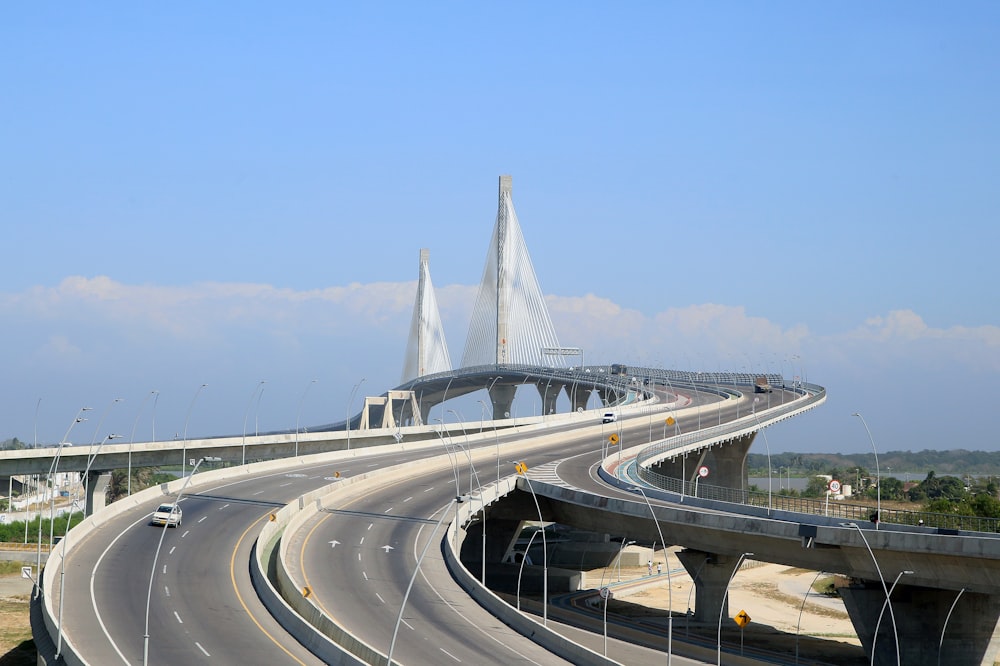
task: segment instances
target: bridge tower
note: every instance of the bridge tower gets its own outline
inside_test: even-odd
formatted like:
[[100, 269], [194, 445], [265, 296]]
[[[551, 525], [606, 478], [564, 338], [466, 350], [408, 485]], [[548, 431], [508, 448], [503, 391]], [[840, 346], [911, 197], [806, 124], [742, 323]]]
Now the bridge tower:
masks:
[[[406, 353], [404, 360], [401, 384], [421, 376], [449, 371], [452, 367], [441, 319], [429, 271], [429, 249], [420, 249], [419, 271], [418, 283]], [[406, 422], [411, 418], [420, 418], [417, 414], [406, 415], [406, 409], [401, 406], [401, 412], [394, 417], [400, 422]]]
[[[562, 357], [543, 357], [543, 349], [559, 347], [557, 336], [529, 255], [512, 202], [512, 176], [504, 175], [499, 178], [498, 211], [462, 360], [462, 367], [489, 365], [565, 365]], [[516, 386], [497, 384], [489, 391], [496, 416], [509, 413]]]

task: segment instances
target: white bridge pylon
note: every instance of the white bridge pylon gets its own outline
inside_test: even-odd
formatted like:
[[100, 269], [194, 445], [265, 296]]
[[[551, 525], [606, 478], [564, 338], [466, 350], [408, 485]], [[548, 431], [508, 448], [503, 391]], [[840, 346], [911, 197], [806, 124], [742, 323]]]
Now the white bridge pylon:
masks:
[[420, 249], [420, 256], [418, 284], [404, 364], [401, 383], [405, 383], [418, 377], [451, 370], [452, 366], [443, 327], [429, 270], [429, 249]]
[[512, 201], [512, 177], [504, 174], [499, 180], [499, 197], [497, 217], [476, 302], [474, 308], [461, 367], [515, 364], [564, 366], [565, 362], [561, 356], [543, 358], [543, 348], [556, 348], [560, 346], [519, 225]]

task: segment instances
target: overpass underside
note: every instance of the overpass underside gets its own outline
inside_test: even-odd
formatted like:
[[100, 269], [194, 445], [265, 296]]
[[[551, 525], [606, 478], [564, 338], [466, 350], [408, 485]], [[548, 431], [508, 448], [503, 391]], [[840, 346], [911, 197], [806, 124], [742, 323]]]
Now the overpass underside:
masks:
[[[880, 571], [890, 582], [900, 571], [913, 570], [915, 575], [903, 575], [893, 591], [891, 595], [893, 623], [885, 606], [886, 589], [873, 567], [873, 554], [861, 544], [833, 544], [823, 538], [804, 538], [800, 524], [764, 518], [759, 519], [656, 505], [655, 522], [641, 496], [636, 501], [614, 499], [533, 481], [537, 508], [524, 479], [518, 480], [518, 490], [486, 508], [486, 567], [498, 565], [511, 553], [526, 522], [538, 521], [540, 509], [543, 520], [646, 545], [659, 544], [658, 524], [668, 545], [684, 547], [676, 554], [695, 584], [694, 622], [714, 627], [721, 615], [729, 615], [727, 587], [742, 553], [752, 553], [751, 559], [847, 576], [839, 587], [847, 611], [869, 658], [875, 648], [875, 664], [897, 664], [895, 624], [901, 664], [943, 664], [992, 666], [1000, 646], [997, 629], [1000, 612], [1000, 561], [978, 559], [974, 570], [967, 558], [948, 553], [947, 545], [939, 552], [919, 553], [909, 549], [877, 548]], [[461, 558], [470, 571], [480, 571], [482, 523], [469, 524]], [[562, 591], [575, 580], [564, 561], [553, 562], [550, 552], [550, 591]], [[557, 573], [561, 584], [553, 581], [553, 572]]]

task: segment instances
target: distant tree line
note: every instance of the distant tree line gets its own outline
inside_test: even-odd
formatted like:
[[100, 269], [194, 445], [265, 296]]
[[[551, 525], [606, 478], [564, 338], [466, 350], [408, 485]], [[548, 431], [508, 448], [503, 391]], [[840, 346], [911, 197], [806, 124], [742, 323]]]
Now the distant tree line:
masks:
[[[1000, 518], [1000, 476], [994, 477], [988, 472], [968, 470], [961, 477], [953, 475], [939, 475], [933, 470], [928, 471], [922, 481], [907, 484], [897, 477], [887, 473], [887, 467], [880, 467], [881, 479], [868, 468], [852, 461], [851, 457], [825, 454], [787, 454], [787, 456], [771, 456], [771, 472], [790, 469], [796, 477], [808, 476], [807, 487], [803, 491], [788, 490], [781, 493], [796, 496], [822, 498], [828, 493], [828, 477], [852, 486], [853, 495], [871, 501], [879, 499], [883, 501], [911, 502], [919, 505], [919, 511], [993, 518]], [[748, 459], [749, 475], [767, 475], [767, 456], [751, 455]], [[802, 462], [804, 469], [795, 469], [789, 464], [786, 468], [781, 462]], [[830, 464], [832, 458], [848, 463], [847, 467]], [[986, 457], [1000, 457], [1000, 454], [982, 454]], [[978, 459], [980, 456], [965, 456], [965, 459]], [[753, 466], [764, 462], [763, 470]], [[824, 460], [828, 463], [824, 466], [819, 462]], [[799, 459], [799, 455], [811, 457]], [[904, 469], [906, 462], [900, 462]]]

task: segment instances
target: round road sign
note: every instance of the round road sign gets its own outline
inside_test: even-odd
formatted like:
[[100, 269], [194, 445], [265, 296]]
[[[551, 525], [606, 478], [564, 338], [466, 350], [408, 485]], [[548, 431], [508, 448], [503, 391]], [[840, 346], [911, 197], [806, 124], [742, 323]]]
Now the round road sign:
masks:
[[836, 494], [840, 492], [841, 488], [841, 483], [837, 480], [831, 480], [829, 484], [829, 489], [832, 493]]
[[709, 469], [708, 467], [703, 465], [699, 467], [697, 471], [699, 476], [702, 478], [708, 477], [709, 473]]

